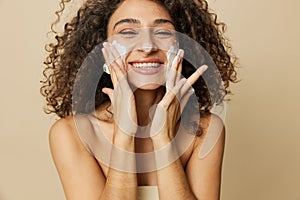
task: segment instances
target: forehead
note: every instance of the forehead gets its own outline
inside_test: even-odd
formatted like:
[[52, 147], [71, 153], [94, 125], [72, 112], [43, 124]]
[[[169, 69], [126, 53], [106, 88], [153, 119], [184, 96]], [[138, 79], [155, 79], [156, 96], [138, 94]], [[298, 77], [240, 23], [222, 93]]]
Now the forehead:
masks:
[[120, 5], [112, 15], [109, 21], [109, 27], [113, 26], [116, 22], [123, 19], [130, 18], [137, 19], [142, 22], [142, 24], [148, 25], [152, 23], [155, 19], [167, 19], [171, 20], [171, 18], [168, 12], [163, 6], [158, 3], [154, 1], [148, 0], [125, 0], [125, 1], [120, 4]]

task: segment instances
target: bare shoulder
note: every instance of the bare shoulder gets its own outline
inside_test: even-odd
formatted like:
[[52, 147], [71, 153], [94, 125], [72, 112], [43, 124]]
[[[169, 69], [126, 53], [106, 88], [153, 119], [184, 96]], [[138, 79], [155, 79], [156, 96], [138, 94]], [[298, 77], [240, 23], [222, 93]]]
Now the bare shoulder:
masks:
[[92, 125], [90, 121], [87, 116], [88, 115], [77, 115], [73, 116], [68, 116], [64, 118], [62, 118], [58, 120], [51, 126], [50, 131], [55, 131], [63, 129], [64, 130], [68, 129], [70, 130], [75, 128], [76, 130], [76, 123], [78, 123], [78, 122], [86, 126], [86, 128], [92, 128]]
[[86, 116], [82, 115], [75, 116], [68, 116], [64, 118], [62, 118], [56, 121], [51, 127], [49, 133], [49, 138], [50, 146], [51, 150], [66, 148], [69, 148], [73, 150], [80, 151], [78, 150], [85, 151], [85, 148], [82, 143], [77, 133], [78, 129], [83, 129], [92, 131], [92, 125], [88, 118]]
[[208, 114], [207, 114], [203, 116], [201, 116], [199, 125], [200, 125], [201, 129], [202, 127], [204, 131], [204, 134], [208, 131], [206, 130], [213, 126], [219, 127], [222, 128], [220, 127], [225, 127], [225, 126], [222, 119], [217, 115], [212, 113]]
[[53, 124], [50, 130], [49, 136], [50, 148], [53, 160], [59, 175], [66, 195], [66, 199], [98, 199], [103, 189], [105, 182], [105, 177], [95, 158], [88, 152], [78, 135], [78, 128], [84, 128], [86, 132], [93, 128], [89, 119], [84, 115], [77, 115], [60, 119]]
[[225, 140], [225, 125], [222, 119], [217, 115], [211, 113], [201, 117], [199, 125], [202, 130], [202, 134], [198, 137], [196, 137], [195, 148], [200, 146], [202, 151], [201, 151], [204, 156], [204, 152], [208, 152], [212, 150], [215, 147], [223, 148]]
[[207, 114], [209, 115], [202, 116], [200, 120], [200, 125], [203, 130], [201, 135], [197, 137], [191, 157], [188, 162], [186, 168], [186, 174], [192, 190], [195, 195], [198, 199], [220, 199], [221, 176], [223, 155], [225, 130], [223, 121], [217, 116], [213, 114]]

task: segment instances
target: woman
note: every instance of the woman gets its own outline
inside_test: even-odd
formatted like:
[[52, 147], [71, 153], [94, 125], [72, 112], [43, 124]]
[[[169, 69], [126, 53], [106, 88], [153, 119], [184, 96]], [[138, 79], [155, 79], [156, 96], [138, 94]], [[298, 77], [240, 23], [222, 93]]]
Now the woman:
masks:
[[[169, 1], [133, 0], [116, 1], [108, 0], [87, 0], [72, 20], [65, 25], [64, 34], [55, 36], [57, 41], [48, 46], [49, 55], [45, 63], [47, 67], [44, 72], [46, 79], [41, 90], [48, 103], [48, 112], [55, 112], [60, 118], [50, 129], [50, 147], [67, 199], [154, 199], [155, 195], [161, 199], [220, 199], [221, 167], [224, 147], [225, 129], [221, 119], [210, 112], [213, 103], [220, 103], [229, 92], [229, 82], [236, 82], [235, 59], [231, 54], [223, 35], [224, 25], [216, 21], [215, 15], [209, 12], [205, 1], [201, 0], [182, 1], [178, 0]], [[214, 70], [210, 62], [201, 57], [197, 71], [184, 58], [189, 49], [182, 50], [176, 31], [187, 35], [202, 45], [211, 57], [217, 68]], [[98, 71], [85, 66], [86, 57], [101, 43], [106, 72], [102, 74], [95, 90], [90, 91], [91, 86], [95, 82], [86, 77], [92, 76]], [[206, 83], [202, 76], [206, 74], [214, 75], [216, 71], [221, 75], [223, 88], [217, 80]], [[140, 39], [132, 49], [122, 41], [136, 36]], [[166, 37], [170, 39], [170, 43], [165, 49], [160, 47]], [[148, 188], [153, 189], [156, 194], [142, 195]], [[96, 69], [100, 69], [103, 63], [95, 63]], [[182, 116], [186, 110], [192, 110], [188, 115]], [[188, 55], [196, 55], [197, 49], [190, 48], [195, 51]], [[204, 141], [214, 140], [207, 146]], [[190, 128], [194, 123], [196, 118], [196, 128]], [[205, 149], [205, 156], [198, 156]], [[209, 89], [207, 84], [214, 86]], [[196, 99], [196, 106], [192, 99]], [[61, 5], [64, 9], [64, 0]]]

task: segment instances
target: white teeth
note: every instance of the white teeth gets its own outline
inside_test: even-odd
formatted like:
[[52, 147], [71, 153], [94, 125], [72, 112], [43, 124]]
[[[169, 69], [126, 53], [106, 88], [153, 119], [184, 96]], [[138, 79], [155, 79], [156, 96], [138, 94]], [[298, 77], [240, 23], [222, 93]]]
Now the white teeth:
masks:
[[159, 63], [133, 63], [133, 66], [136, 68], [156, 68], [160, 67], [161, 64]]

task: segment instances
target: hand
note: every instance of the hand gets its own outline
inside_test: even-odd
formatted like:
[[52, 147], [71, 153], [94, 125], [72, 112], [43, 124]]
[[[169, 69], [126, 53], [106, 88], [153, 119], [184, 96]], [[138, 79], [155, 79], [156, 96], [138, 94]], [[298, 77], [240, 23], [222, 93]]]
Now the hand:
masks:
[[172, 63], [168, 63], [167, 68], [167, 72], [168, 76], [166, 82], [166, 93], [162, 99], [157, 106], [155, 110], [150, 131], [150, 134], [153, 142], [166, 143], [170, 142], [175, 136], [175, 129], [182, 112], [186, 104], [194, 91], [191, 87], [199, 78], [203, 74], [207, 68], [206, 64], [202, 66], [198, 69], [187, 79], [181, 77], [183, 54], [183, 50], [179, 50]]
[[118, 52], [114, 46], [106, 42], [103, 44], [104, 48], [102, 50], [106, 63], [108, 66], [113, 84], [114, 89], [108, 88], [103, 88], [102, 91], [110, 97], [111, 103], [115, 124], [115, 128], [120, 131], [130, 136], [134, 136], [137, 130], [137, 118], [135, 100], [133, 93], [128, 83], [126, 75], [125, 64], [122, 60]]

